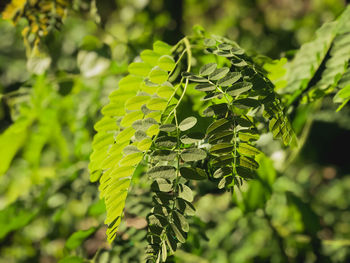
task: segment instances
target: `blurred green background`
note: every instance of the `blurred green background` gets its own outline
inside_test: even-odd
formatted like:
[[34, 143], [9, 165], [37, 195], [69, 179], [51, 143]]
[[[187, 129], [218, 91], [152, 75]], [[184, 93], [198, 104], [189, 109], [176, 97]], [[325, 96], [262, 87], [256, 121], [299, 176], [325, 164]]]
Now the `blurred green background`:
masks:
[[[127, 73], [127, 66], [143, 49], [151, 47], [153, 42], [158, 39], [173, 44], [192, 31], [192, 27], [199, 24], [211, 33], [226, 36], [236, 41], [251, 54], [259, 54], [278, 59], [283, 56], [290, 58], [300, 45], [314, 38], [316, 29], [325, 22], [334, 20], [344, 9], [347, 1], [339, 0], [159, 0], [128, 0], [94, 1], [75, 1], [60, 30], [52, 30], [41, 39], [39, 55], [28, 55], [21, 33], [27, 22], [23, 19], [15, 26], [7, 20], [0, 19], [0, 253], [0, 263], [25, 262], [142, 262], [146, 232], [145, 217], [151, 204], [147, 181], [142, 174], [137, 174], [126, 204], [126, 216], [118, 238], [112, 247], [105, 241], [104, 204], [99, 200], [97, 184], [90, 184], [87, 169], [95, 123], [100, 117], [99, 109], [108, 102], [108, 93], [117, 88], [118, 80]], [[269, 138], [261, 145], [271, 153], [270, 158], [262, 157], [258, 180], [247, 182], [244, 193], [225, 193], [207, 184], [200, 185], [196, 201], [197, 215], [192, 219], [188, 241], [168, 262], [204, 262], [350, 262], [350, 162], [346, 150], [350, 148], [350, 110], [348, 105], [341, 113], [335, 113], [334, 105], [326, 100], [315, 115], [306, 115], [314, 120], [309, 137], [300, 154], [288, 165], [283, 165], [285, 157], [283, 149]], [[301, 114], [308, 114], [307, 107]]]

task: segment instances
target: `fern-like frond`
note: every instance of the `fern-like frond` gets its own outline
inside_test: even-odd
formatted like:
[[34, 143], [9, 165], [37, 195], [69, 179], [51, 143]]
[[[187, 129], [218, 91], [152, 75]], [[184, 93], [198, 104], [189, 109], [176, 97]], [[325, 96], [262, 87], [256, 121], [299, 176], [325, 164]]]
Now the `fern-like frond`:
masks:
[[105, 222], [108, 226], [107, 235], [110, 242], [114, 239], [121, 219], [130, 182], [136, 167], [142, 160], [145, 152], [147, 152], [152, 143], [152, 137], [158, 134], [161, 117], [175, 91], [171, 83], [167, 82], [170, 73], [175, 66], [175, 62], [171, 55], [171, 47], [160, 41], [154, 44], [153, 50], [146, 50], [141, 53], [142, 62], [136, 62], [129, 65], [129, 75], [120, 80], [118, 88], [109, 95], [110, 102], [102, 110], [103, 118], [94, 126], [97, 132], [93, 141], [93, 153], [91, 154], [89, 168], [91, 175], [91, 181], [100, 180], [100, 187], [101, 197], [105, 200], [107, 215]]
[[[218, 187], [230, 189], [236, 184], [241, 184], [242, 180], [254, 178], [256, 169], [259, 167], [257, 155], [261, 153], [255, 144], [267, 123], [268, 129], [287, 146], [295, 138], [290, 124], [272, 84], [263, 71], [236, 43], [225, 38], [213, 37], [212, 39], [194, 38], [189, 41], [186, 37], [172, 48], [161, 42], [155, 42], [153, 50], [144, 50], [140, 56], [142, 61], [129, 64], [129, 74], [119, 82], [119, 88], [110, 94], [110, 103], [102, 109], [103, 117], [95, 126], [97, 133], [94, 139], [90, 165], [91, 181], [100, 180], [101, 197], [105, 200], [107, 211], [106, 219], [108, 240], [113, 241], [120, 223], [129, 186], [136, 167], [143, 159], [147, 161], [149, 178], [152, 182], [151, 187], [153, 194], [153, 207], [148, 216], [148, 237], [147, 260], [165, 262], [168, 254], [173, 254], [179, 243], [185, 243], [189, 229], [187, 217], [193, 215], [195, 210], [191, 203], [193, 199], [191, 180], [206, 180], [210, 175], [218, 181]], [[207, 104], [203, 114], [212, 121], [205, 132], [190, 132], [196, 126], [198, 113], [182, 112], [182, 102], [196, 91], [196, 96], [191, 99], [200, 101], [199, 93], [203, 92], [202, 101]], [[195, 54], [214, 61], [198, 68], [198, 74], [191, 73], [191, 66], [199, 62], [192, 61], [192, 42]], [[183, 61], [186, 55], [187, 61]]]
[[[264, 113], [264, 117], [268, 118], [270, 123], [269, 128], [275, 138], [280, 138], [284, 145], [296, 144], [295, 136], [288, 118], [285, 114], [280, 100], [274, 90], [274, 87], [271, 81], [264, 75], [262, 71], [245, 53], [236, 43], [224, 38], [216, 39], [222, 43], [213, 49], [213, 46], [208, 49], [208, 51], [214, 54], [225, 57], [230, 59], [231, 63], [231, 67], [235, 72], [240, 72], [243, 74], [241, 82], [235, 84], [227, 89], [227, 93], [235, 99], [243, 98], [247, 99], [240, 102], [244, 102], [253, 109], [260, 105], [263, 105]], [[252, 97], [257, 98], [257, 101], [250, 106], [248, 101]], [[242, 98], [241, 94], [244, 94]]]
[[279, 92], [284, 93], [288, 93], [292, 94], [296, 92], [305, 90], [312, 78], [320, 67], [329, 50], [334, 39], [336, 35], [337, 22], [332, 22], [328, 23], [325, 23], [321, 28], [316, 31], [316, 39], [301, 46], [301, 47], [296, 54], [293, 60], [286, 65], [287, 72], [285, 77], [287, 82], [287, 86]]
[[325, 64], [325, 69], [322, 73], [320, 81], [304, 96], [304, 101], [310, 100], [314, 100], [332, 92], [337, 86], [339, 81], [346, 72], [350, 58], [350, 8], [348, 8], [342, 15], [339, 19], [337, 26], [337, 35], [333, 41], [332, 46], [329, 53], [329, 57]]
[[285, 88], [280, 91], [283, 93], [288, 93], [292, 95], [287, 103], [289, 105], [299, 97], [303, 95], [302, 102], [305, 103], [320, 98], [334, 91], [340, 81], [346, 73], [350, 56], [350, 5], [336, 21], [324, 24], [317, 32], [317, 36], [315, 40], [303, 45], [291, 62], [287, 64], [287, 72], [286, 76], [287, 84]]
[[230, 187], [239, 182], [238, 179], [245, 179], [254, 177], [254, 172], [259, 166], [254, 157], [261, 152], [254, 145], [254, 141], [258, 139], [259, 135], [256, 125], [258, 121], [255, 116], [260, 109], [264, 112], [263, 116], [269, 121], [269, 128], [275, 138], [280, 138], [285, 145], [292, 143], [294, 136], [290, 123], [285, 114], [272, 84], [263, 74], [261, 70], [245, 53], [237, 44], [224, 38], [205, 39], [206, 51], [216, 56], [227, 58], [230, 67], [218, 68], [216, 63], [210, 63], [200, 67], [199, 74], [187, 73], [183, 74], [188, 80], [197, 83], [196, 89], [205, 93], [203, 101], [210, 101], [211, 105], [204, 112], [205, 116], [215, 118], [205, 133], [210, 147], [209, 151], [210, 155], [209, 162], [215, 178], [221, 178], [219, 188]]

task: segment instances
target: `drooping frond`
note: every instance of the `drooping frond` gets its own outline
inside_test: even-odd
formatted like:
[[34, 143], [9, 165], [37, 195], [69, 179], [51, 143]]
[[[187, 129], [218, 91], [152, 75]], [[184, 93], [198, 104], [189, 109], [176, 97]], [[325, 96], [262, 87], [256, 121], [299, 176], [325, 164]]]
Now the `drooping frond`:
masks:
[[102, 110], [103, 118], [95, 126], [97, 133], [94, 138], [93, 145], [93, 151], [89, 168], [91, 175], [91, 181], [100, 180], [100, 186], [101, 198], [104, 198], [107, 210], [107, 217], [105, 222], [108, 226], [107, 236], [110, 243], [114, 239], [121, 219], [130, 182], [135, 169], [152, 143], [152, 138], [158, 134], [161, 117], [175, 91], [173, 86], [168, 81], [169, 73], [175, 66], [174, 60], [171, 56], [171, 47], [162, 42], [155, 42], [153, 50], [146, 50], [141, 53], [142, 61], [129, 64], [129, 75], [120, 80], [118, 88], [109, 95], [110, 102]]
[[302, 45], [291, 62], [286, 64], [287, 72], [285, 77], [287, 82], [287, 86], [281, 91], [284, 93], [289, 93], [291, 94], [298, 91], [302, 91], [306, 89], [310, 81], [320, 67], [327, 54], [336, 35], [335, 31], [336, 31], [337, 22], [332, 22], [328, 23], [325, 23], [321, 28], [317, 30], [315, 40]]
[[[144, 159], [148, 167], [147, 174], [151, 184], [153, 207], [147, 218], [148, 226], [147, 240], [149, 244], [146, 251], [148, 261], [166, 262], [168, 254], [173, 254], [179, 244], [185, 242], [189, 228], [187, 217], [194, 215], [195, 209], [191, 203], [194, 199], [190, 182], [194, 180], [218, 179], [218, 188], [233, 189], [234, 185], [255, 177], [256, 170], [259, 166], [256, 156], [262, 153], [255, 144], [261, 134], [270, 130], [275, 138], [280, 138], [285, 146], [293, 142], [294, 134], [273, 85], [264, 73], [236, 43], [224, 38], [214, 37], [209, 39], [199, 37], [189, 40], [185, 38], [172, 48], [161, 42], [156, 42], [153, 50], [144, 50], [140, 56], [142, 61], [129, 64], [129, 74], [119, 82], [119, 88], [110, 94], [110, 103], [101, 110], [104, 116], [95, 126], [97, 132], [93, 144], [94, 151], [91, 156], [90, 169], [92, 181], [100, 180], [100, 192], [105, 201], [107, 209], [107, 217], [105, 222], [108, 226], [107, 234], [109, 242], [114, 239], [121, 219], [128, 190], [136, 166]], [[192, 99], [203, 105], [203, 115], [212, 122], [202, 131], [195, 131], [199, 116], [202, 112], [194, 109], [189, 112], [182, 112], [182, 103]], [[192, 62], [192, 43], [195, 56], [203, 56], [212, 63]], [[200, 102], [200, 92], [204, 95]], [[194, 63], [195, 70], [191, 69]]]
[[205, 116], [215, 118], [205, 133], [210, 147], [210, 163], [213, 170], [213, 176], [220, 179], [219, 188], [230, 187], [237, 183], [239, 178], [245, 179], [254, 177], [254, 172], [259, 166], [254, 157], [261, 152], [253, 144], [260, 136], [256, 126], [258, 122], [255, 115], [261, 108], [269, 123], [269, 128], [275, 138], [280, 138], [285, 145], [289, 145], [294, 139], [294, 134], [288, 119], [285, 114], [271, 82], [262, 74], [260, 70], [237, 44], [224, 38], [216, 38], [212, 39], [206, 39], [207, 51], [213, 55], [227, 58], [230, 66], [218, 68], [216, 63], [210, 63], [201, 67], [198, 75], [190, 73], [183, 74], [191, 81], [197, 83], [196, 89], [205, 93], [203, 101], [208, 101], [212, 104], [203, 112]]
[[[221, 89], [225, 90], [226, 94], [232, 97], [233, 104], [243, 104], [245, 108], [249, 108], [253, 110], [259, 106], [263, 106], [264, 117], [266, 117], [269, 121], [269, 128], [275, 138], [280, 138], [285, 146], [296, 142], [295, 141], [294, 134], [289, 121], [283, 110], [283, 107], [277, 94], [275, 93], [273, 84], [271, 82], [244, 52], [237, 44], [226, 39], [217, 39], [223, 42], [215, 48], [211, 47], [207, 50], [214, 54], [228, 58], [230, 60], [232, 73], [227, 74], [223, 79], [217, 82], [219, 86], [223, 84], [231, 87]], [[234, 84], [222, 81], [226, 79], [234, 79]], [[237, 77], [239, 73], [241, 75]]]
[[[306, 103], [322, 97], [333, 92], [336, 89], [342, 89], [346, 87], [347, 71], [349, 66], [350, 54], [350, 5], [336, 21], [328, 23], [321, 27], [317, 34], [317, 38], [313, 41], [303, 45], [291, 62], [287, 64], [287, 72], [286, 76], [287, 86], [280, 92], [286, 93], [291, 95], [287, 104], [290, 104], [299, 97], [303, 95], [302, 102]], [[347, 97], [346, 90], [340, 92], [336, 99], [341, 98], [338, 102], [345, 102]]]

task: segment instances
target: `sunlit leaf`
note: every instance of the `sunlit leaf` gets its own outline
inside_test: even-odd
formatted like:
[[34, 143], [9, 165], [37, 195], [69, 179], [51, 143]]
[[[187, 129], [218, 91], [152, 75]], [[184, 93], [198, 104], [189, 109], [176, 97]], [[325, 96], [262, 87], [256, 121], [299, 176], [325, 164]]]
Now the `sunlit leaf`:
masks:
[[185, 131], [190, 129], [196, 125], [197, 121], [198, 120], [194, 117], [187, 117], [187, 118], [180, 122], [179, 127], [179, 128], [181, 131]]
[[191, 149], [186, 149], [181, 153], [181, 157], [184, 161], [188, 162], [189, 161], [198, 161], [206, 158], [207, 155], [205, 151], [201, 149], [193, 148], [189, 148]]
[[209, 75], [214, 72], [217, 66], [217, 64], [215, 63], [210, 63], [208, 64], [207, 64], [201, 67], [199, 73], [200, 75], [205, 76]]

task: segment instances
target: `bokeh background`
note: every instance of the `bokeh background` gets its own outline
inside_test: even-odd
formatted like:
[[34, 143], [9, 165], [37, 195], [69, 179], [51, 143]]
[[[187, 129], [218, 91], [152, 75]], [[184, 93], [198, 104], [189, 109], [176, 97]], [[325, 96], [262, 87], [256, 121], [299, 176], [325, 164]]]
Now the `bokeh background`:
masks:
[[[151, 48], [153, 41], [160, 40], [173, 44], [192, 31], [193, 26], [200, 25], [210, 33], [226, 36], [236, 41], [251, 54], [267, 56], [273, 59], [284, 57], [291, 58], [300, 45], [314, 38], [316, 30], [325, 22], [334, 20], [345, 9], [346, 1], [337, 0], [123, 0], [99, 1], [76, 0], [59, 30], [52, 30], [40, 40], [40, 52], [29, 52], [21, 32], [29, 23], [23, 18], [15, 26], [8, 20], [0, 19], [0, 240], [0, 263], [29, 262], [51, 263], [56, 262], [142, 262], [146, 231], [145, 219], [150, 203], [147, 181], [142, 174], [137, 174], [126, 204], [126, 215], [116, 242], [111, 247], [105, 240], [104, 205], [98, 196], [98, 186], [89, 182], [88, 166], [94, 124], [100, 117], [100, 109], [108, 100], [108, 94], [117, 87], [118, 80], [127, 73], [127, 66], [143, 49]], [[188, 242], [168, 261], [193, 263], [264, 262], [350, 262], [350, 163], [347, 151], [350, 147], [350, 109], [346, 106], [341, 113], [335, 113], [334, 105], [326, 100], [316, 114], [306, 117], [314, 120], [303, 150], [285, 166], [283, 151], [269, 145], [272, 158], [262, 158], [258, 180], [249, 182], [244, 192], [233, 195], [204, 184], [198, 186], [199, 192], [195, 204], [197, 215], [192, 219]]]

